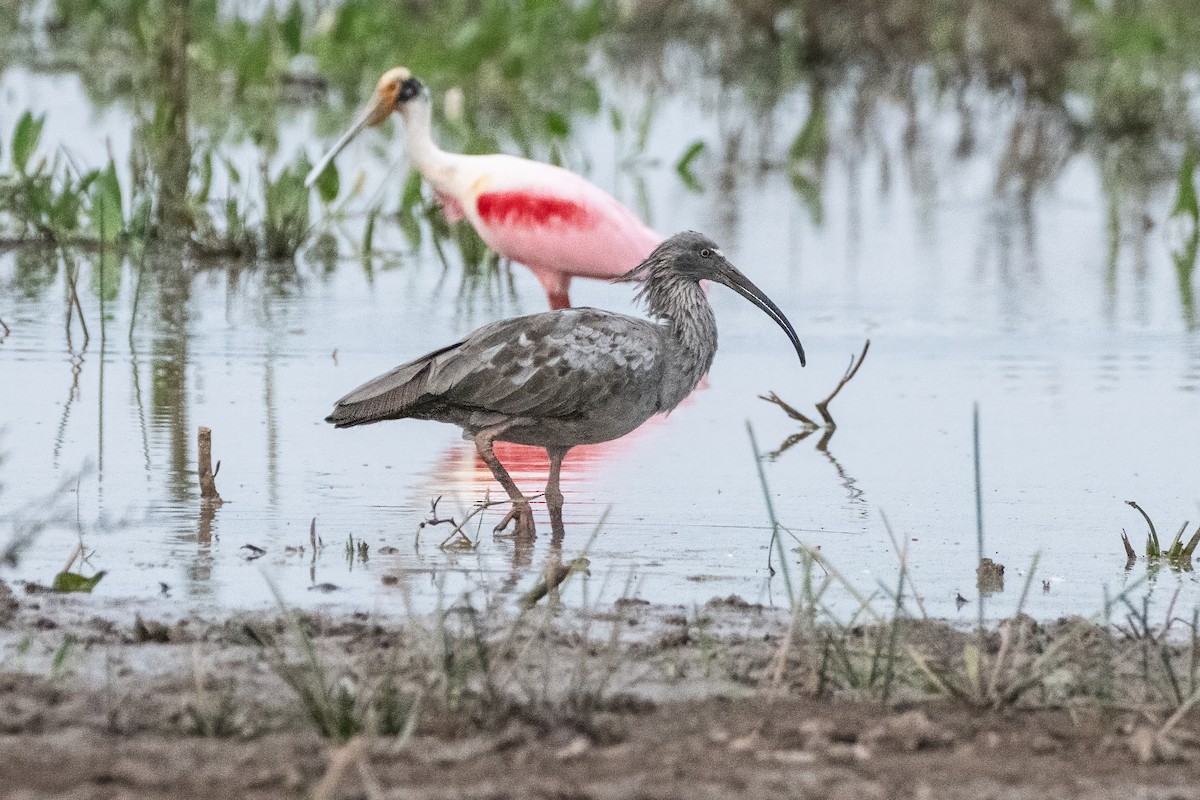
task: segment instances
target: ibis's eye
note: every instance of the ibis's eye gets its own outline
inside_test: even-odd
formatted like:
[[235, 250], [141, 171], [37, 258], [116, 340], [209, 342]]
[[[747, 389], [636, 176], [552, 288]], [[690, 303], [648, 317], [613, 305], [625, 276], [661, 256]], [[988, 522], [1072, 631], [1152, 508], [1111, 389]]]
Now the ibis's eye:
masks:
[[707, 248], [703, 248], [700, 252], [700, 257], [707, 258], [711, 256], [711, 250]]

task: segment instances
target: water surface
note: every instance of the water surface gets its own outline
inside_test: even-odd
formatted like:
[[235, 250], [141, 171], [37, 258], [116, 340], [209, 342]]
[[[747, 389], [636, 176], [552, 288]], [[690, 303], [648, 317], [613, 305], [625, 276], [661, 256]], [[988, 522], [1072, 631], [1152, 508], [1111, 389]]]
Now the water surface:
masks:
[[[1148, 574], [1143, 562], [1127, 571], [1119, 534], [1126, 528], [1140, 551], [1144, 522], [1124, 501], [1138, 500], [1168, 536], [1199, 513], [1195, 465], [1200, 447], [1200, 343], [1173, 259], [1186, 232], [1170, 219], [1173, 166], [1115, 196], [1103, 154], [1079, 148], [1027, 193], [1010, 173], [1012, 138], [1026, 113], [982, 86], [969, 86], [958, 103], [916, 86], [912, 97], [874, 100], [869, 126], [856, 123], [858, 94], [834, 90], [824, 100], [832, 133], [819, 184], [820, 213], [784, 170], [762, 167], [813, 109], [809, 86], [785, 92], [768, 115], [752, 114], [741, 92], [707, 85], [652, 85], [598, 61], [596, 85], [605, 103], [652, 110], [644, 146], [630, 159], [630, 133], [602, 115], [575, 115], [564, 161], [641, 211], [658, 230], [702, 229], [789, 314], [811, 358], [804, 371], [773, 322], [721, 286], [711, 292], [721, 332], [720, 352], [706, 384], [676, 411], [615, 442], [571, 452], [563, 475], [568, 531], [563, 558], [588, 548], [592, 589], [690, 606], [733, 593], [753, 602], [787, 603], [782, 577], [767, 570], [771, 529], [745, 423], [768, 454], [801, 428], [757, 396], [773, 391], [806, 412], [831, 390], [867, 337], [873, 342], [865, 366], [831, 406], [839, 429], [822, 450], [819, 433], [765, 460], [765, 474], [792, 559], [798, 540], [815, 547], [863, 591], [895, 585], [898, 563], [882, 514], [908, 548], [908, 567], [929, 614], [972, 620], [975, 607], [957, 608], [956, 594], [975, 599], [976, 538], [971, 413], [980, 404], [985, 554], [1008, 566], [1007, 590], [988, 604], [988, 615], [1011, 611], [1035, 553], [1041, 558], [1027, 610], [1040, 617], [1099, 612], [1104, 598]], [[49, 582], [81, 539], [89, 555], [84, 571], [108, 570], [95, 597], [135, 600], [164, 614], [269, 605], [271, 578], [290, 602], [387, 612], [426, 609], [464, 592], [501, 600], [533, 586], [553, 548], [540, 506], [543, 533], [531, 549], [490, 535], [504, 508], [489, 509], [470, 530], [475, 549], [441, 549], [447, 526], [418, 528], [438, 496], [440, 515], [459, 517], [499, 488], [455, 428], [416, 420], [337, 432], [321, 421], [334, 399], [363, 380], [496, 319], [545, 307], [537, 282], [519, 264], [465, 283], [460, 255], [444, 264], [427, 240], [413, 248], [389, 216], [377, 222], [379, 257], [324, 259], [312, 248], [291, 262], [250, 265], [170, 255], [110, 262], [102, 280], [96, 253], [17, 247], [0, 255], [0, 316], [12, 330], [0, 343], [1, 514], [13, 519], [63, 480], [70, 487], [57, 506], [66, 521], [43, 533], [5, 579]], [[129, 148], [134, 115], [124, 105], [97, 107], [77, 76], [13, 66], [0, 76], [0, 130], [28, 108], [47, 117], [44, 140], [93, 165]], [[398, 134], [388, 127], [342, 153], [343, 181], [365, 170], [363, 197], [399, 191], [405, 170]], [[279, 114], [279, 151], [318, 154], [329, 135], [306, 104]], [[211, 426], [224, 506], [202, 515], [195, 475], [195, 432]], [[1195, 574], [1162, 568], [1136, 591], [1189, 609], [1200, 601]], [[576, 280], [574, 302], [636, 313], [630, 287]], [[526, 491], [541, 490], [545, 457], [518, 449], [501, 453]], [[88, 336], [67, 318], [67, 273], [76, 267]], [[314, 205], [316, 224], [356, 242], [363, 218], [327, 223]], [[691, 167], [697, 190], [673, 166], [695, 140], [707, 145]], [[858, 603], [837, 586], [828, 595], [835, 612], [849, 615]], [[348, 537], [370, 545], [366, 561], [346, 554]], [[231, 144], [230, 158], [254, 159], [253, 147]], [[325, 547], [314, 556], [309, 542], [312, 519]], [[974, 130], [968, 152], [960, 146], [965, 123]]]

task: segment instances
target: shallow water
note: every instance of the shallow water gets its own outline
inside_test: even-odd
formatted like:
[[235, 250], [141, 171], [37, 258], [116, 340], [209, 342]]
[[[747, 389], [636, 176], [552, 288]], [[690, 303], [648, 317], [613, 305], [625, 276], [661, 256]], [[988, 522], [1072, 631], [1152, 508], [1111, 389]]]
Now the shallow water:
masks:
[[[720, 141], [738, 112], [679, 94], [660, 99], [640, 167], [611, 170], [621, 136], [600, 120], [578, 120], [572, 144], [594, 180], [637, 208], [642, 183], [654, 228], [705, 230], [787, 312], [810, 354], [802, 371], [782, 334], [767, 318], [721, 287], [713, 288], [722, 345], [706, 385], [676, 411], [613, 443], [574, 451], [565, 463], [566, 559], [588, 548], [590, 594], [613, 599], [630, 590], [658, 602], [689, 605], [735, 593], [752, 602], [787, 603], [784, 576], [767, 572], [771, 530], [746, 428], [749, 421], [762, 451], [773, 451], [800, 427], [757, 396], [773, 390], [806, 413], [833, 388], [866, 337], [873, 343], [866, 364], [831, 406], [840, 427], [822, 452], [815, 434], [763, 464], [791, 558], [798, 540], [815, 547], [863, 593], [896, 585], [899, 561], [881, 515], [905, 542], [914, 585], [930, 615], [974, 620], [977, 606], [956, 607], [956, 593], [974, 600], [976, 549], [971, 413], [980, 403], [985, 554], [1007, 565], [1007, 590], [987, 603], [989, 617], [1012, 612], [1035, 553], [1040, 559], [1026, 608], [1037, 617], [1099, 613], [1104, 599], [1148, 574], [1142, 561], [1127, 572], [1119, 533], [1126, 528], [1140, 551], [1144, 522], [1124, 501], [1138, 500], [1169, 538], [1184, 520], [1200, 518], [1196, 479], [1200, 437], [1200, 335], [1190, 329], [1176, 284], [1169, 191], [1149, 190], [1146, 222], [1115, 235], [1096, 160], [1078, 153], [1032, 202], [995, 187], [1011, 114], [990, 107], [973, 156], [953, 156], [955, 115], [934, 101], [924, 111], [928, 139], [915, 150], [905, 144], [899, 109], [880, 108], [879, 137], [868, 147], [835, 142], [821, 189], [825, 219], [818, 225], [783, 175], [738, 164], [729, 171], [711, 151], [697, 161], [703, 193], [690, 192], [670, 166], [691, 140]], [[454, 427], [414, 421], [337, 432], [321, 421], [334, 399], [363, 380], [497, 318], [543, 309], [544, 295], [524, 268], [512, 266], [513, 295], [500, 278], [469, 292], [427, 247], [382, 270], [345, 258], [329, 273], [314, 261], [246, 270], [158, 264], [143, 272], [126, 262], [101, 314], [94, 255], [81, 255], [80, 293], [90, 337], [85, 346], [77, 320], [67, 334], [64, 269], [39, 286], [31, 274], [59, 256], [20, 248], [0, 255], [0, 316], [13, 331], [0, 342], [0, 516], [37, 514], [28, 505], [65, 480], [64, 524], [42, 534], [5, 579], [49, 582], [82, 537], [90, 570], [107, 570], [96, 597], [140, 599], [163, 613], [269, 605], [273, 580], [289, 602], [391, 612], [428, 608], [464, 592], [500, 600], [530, 588], [553, 550], [547, 524], [532, 550], [490, 536], [503, 507], [484, 512], [473, 550], [440, 549], [446, 526], [417, 529], [437, 496], [439, 515], [458, 517], [498, 488]], [[93, 164], [128, 140], [129, 117], [110, 107], [81, 129], [70, 112], [90, 105], [73, 78], [9, 70], [0, 83], [0, 129], [26, 108], [48, 113], [45, 137]], [[195, 475], [195, 432], [210, 425], [224, 503], [209, 520], [201, 514]], [[1196, 577], [1162, 568], [1134, 592], [1187, 610], [1200, 603]], [[403, 154], [394, 138], [382, 160], [373, 154], [385, 135], [374, 134], [339, 157], [346, 175], [371, 167], [369, 185]], [[576, 281], [574, 303], [632, 311], [630, 288]], [[529, 452], [501, 452], [522, 487], [541, 489], [545, 459]], [[298, 111], [279, 133], [284, 146], [320, 150], [309, 112]], [[859, 603], [837, 584], [827, 597], [836, 613], [849, 615]], [[639, 88], [610, 79], [604, 91], [635, 102]], [[349, 535], [371, 546], [365, 561], [345, 553]], [[312, 519], [325, 545], [314, 557], [308, 537]], [[399, 235], [382, 219], [380, 238], [399, 248]], [[806, 101], [799, 95], [781, 104], [783, 118]], [[832, 116], [851, 114], [835, 97]]]

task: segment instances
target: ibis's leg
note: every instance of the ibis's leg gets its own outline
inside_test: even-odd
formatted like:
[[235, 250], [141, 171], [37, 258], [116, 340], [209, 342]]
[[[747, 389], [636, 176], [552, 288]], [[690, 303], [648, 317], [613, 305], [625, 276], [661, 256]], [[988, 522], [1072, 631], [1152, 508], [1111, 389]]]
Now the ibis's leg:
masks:
[[495, 438], [507, 429], [508, 425], [500, 425], [480, 431], [475, 437], [475, 443], [479, 454], [508, 495], [513, 504], [511, 510], [496, 528], [496, 531], [504, 530], [510, 521], [516, 519], [516, 528], [514, 533], [517, 537], [530, 538], [535, 535], [534, 521], [528, 499], [523, 495], [507, 471], [495, 455], [492, 446]]
[[551, 520], [553, 537], [558, 538], [563, 536], [565, 532], [562, 515], [563, 503], [564, 499], [560, 489], [560, 479], [562, 463], [569, 448], [547, 448], [550, 463], [550, 467], [545, 496]]

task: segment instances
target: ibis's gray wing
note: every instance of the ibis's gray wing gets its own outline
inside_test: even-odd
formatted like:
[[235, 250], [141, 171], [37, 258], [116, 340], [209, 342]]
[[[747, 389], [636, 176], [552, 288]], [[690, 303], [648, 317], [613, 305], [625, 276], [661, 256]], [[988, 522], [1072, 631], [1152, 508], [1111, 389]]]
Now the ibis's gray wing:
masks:
[[584, 415], [608, 405], [613, 396], [642, 391], [655, 391], [660, 365], [661, 327], [647, 321], [595, 309], [581, 308], [530, 315], [496, 322], [479, 329], [460, 342], [399, 367], [363, 385], [340, 400], [329, 420], [343, 426], [411, 415], [432, 405], [489, 411], [511, 416], [562, 418]]
[[439, 371], [431, 384], [441, 399], [455, 405], [492, 411], [512, 416], [563, 418], [584, 415], [609, 405], [611, 397], [641, 390], [654, 391], [659, 369], [661, 328], [651, 322], [587, 307], [533, 315], [499, 323], [470, 337]]

